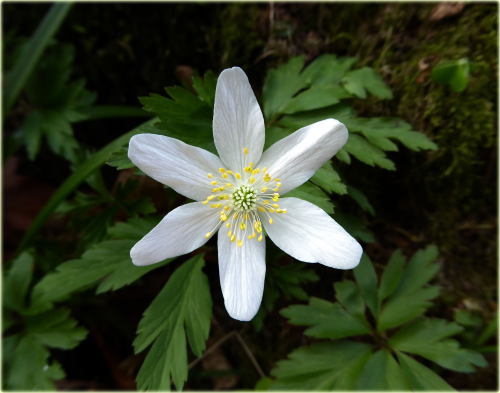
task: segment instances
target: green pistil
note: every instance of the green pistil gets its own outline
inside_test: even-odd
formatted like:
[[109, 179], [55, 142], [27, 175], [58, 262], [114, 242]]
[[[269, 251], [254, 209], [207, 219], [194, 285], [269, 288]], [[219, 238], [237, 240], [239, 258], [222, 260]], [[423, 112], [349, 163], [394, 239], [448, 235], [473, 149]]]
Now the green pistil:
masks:
[[232, 197], [233, 205], [236, 210], [243, 211], [247, 211], [252, 210], [255, 208], [257, 197], [256, 191], [252, 187], [243, 185], [239, 187], [232, 193]]

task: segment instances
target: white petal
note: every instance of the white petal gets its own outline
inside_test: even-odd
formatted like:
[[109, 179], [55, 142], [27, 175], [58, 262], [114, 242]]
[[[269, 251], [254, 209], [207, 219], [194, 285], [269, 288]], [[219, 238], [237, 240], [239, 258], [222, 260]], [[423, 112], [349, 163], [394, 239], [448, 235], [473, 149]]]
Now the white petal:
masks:
[[272, 214], [273, 223], [269, 224], [267, 220], [263, 221], [267, 234], [276, 245], [291, 256], [303, 262], [316, 262], [331, 267], [342, 269], [351, 269], [358, 265], [362, 254], [362, 249], [359, 243], [325, 212], [313, 204], [297, 198], [284, 198], [279, 200], [280, 208], [287, 209], [287, 213], [277, 214]]
[[265, 263], [265, 238], [260, 242], [255, 239], [249, 240], [245, 239], [242, 247], [238, 247], [236, 242], [231, 242], [225, 230], [220, 230], [218, 237], [219, 271], [221, 287], [227, 311], [232, 318], [242, 321], [248, 321], [252, 319], [258, 311], [262, 298], [263, 293], [266, 268]]
[[299, 186], [305, 182], [328, 160], [347, 142], [348, 134], [346, 127], [338, 121], [333, 119], [327, 119], [302, 128], [272, 145], [269, 149], [265, 151], [258, 165], [260, 168], [267, 167], [269, 172], [272, 177], [281, 179], [282, 185], [280, 193], [285, 193]]
[[170, 187], [179, 193], [191, 199], [199, 201], [205, 199], [210, 194], [213, 187], [207, 177], [207, 173], [217, 173], [218, 169], [223, 166], [218, 157], [203, 149], [189, 145], [179, 140], [161, 135], [149, 134], [137, 134], [130, 139], [128, 153], [130, 160], [140, 169], [150, 177]]
[[138, 266], [144, 266], [159, 262], [165, 259], [174, 257], [188, 253], [200, 247], [209, 240], [204, 236], [210, 231], [214, 233], [219, 220], [218, 212], [199, 202], [195, 202], [183, 205], [173, 210], [166, 215], [157, 226], [156, 226], [138, 242], [134, 245], [130, 252], [133, 263]]
[[[265, 136], [263, 115], [245, 73], [239, 66], [224, 70], [220, 75], [217, 82], [214, 107], [213, 128], [215, 146], [221, 159], [230, 170], [240, 171], [252, 161], [255, 165], [259, 160], [262, 154]], [[244, 148], [248, 148], [248, 154], [244, 154]]]

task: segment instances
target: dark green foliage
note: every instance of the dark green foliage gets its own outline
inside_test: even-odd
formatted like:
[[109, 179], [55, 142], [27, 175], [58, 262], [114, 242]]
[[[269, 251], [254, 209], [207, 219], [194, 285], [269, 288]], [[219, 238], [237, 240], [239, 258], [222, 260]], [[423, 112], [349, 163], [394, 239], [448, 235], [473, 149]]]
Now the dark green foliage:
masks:
[[56, 271], [48, 274], [35, 286], [32, 297], [35, 305], [43, 308], [54, 302], [58, 302], [63, 300], [73, 293], [98, 286], [96, 293], [102, 293], [107, 291], [116, 290], [135, 281], [150, 271], [160, 267], [171, 260], [145, 267], [137, 267], [132, 264], [129, 254], [131, 247], [151, 230], [157, 222], [151, 219], [132, 218], [128, 221], [119, 223], [108, 230], [109, 239], [93, 245], [79, 258], [62, 263], [57, 267]]
[[135, 353], [141, 352], [152, 344], [137, 377], [138, 390], [170, 390], [172, 381], [180, 391], [187, 379], [187, 341], [194, 355], [200, 356], [205, 348], [205, 343], [208, 338], [212, 311], [212, 304], [208, 280], [202, 270], [204, 264], [203, 255], [197, 255], [184, 263], [170, 278], [165, 286], [146, 310], [138, 328], [138, 335], [134, 342]]
[[[287, 360], [280, 361], [271, 373], [276, 378], [270, 385], [271, 390], [453, 390], [450, 386], [432, 370], [410, 356], [417, 355], [448, 369], [461, 372], [474, 372], [476, 367], [484, 367], [487, 363], [480, 353], [461, 347], [457, 340], [450, 339], [464, 329], [458, 324], [441, 319], [424, 317], [424, 313], [432, 306], [431, 300], [437, 295], [437, 287], [427, 284], [438, 273], [437, 248], [430, 246], [418, 252], [407, 262], [400, 250], [394, 253], [383, 273], [379, 285], [372, 263], [365, 254], [360, 264], [354, 271], [355, 283], [347, 280], [335, 284], [337, 303], [311, 297], [308, 305], [292, 305], [281, 312], [293, 325], [308, 326], [304, 334], [310, 337], [330, 340], [294, 350]], [[358, 336], [366, 336], [363, 343], [344, 339]]]
[[48, 145], [54, 153], [62, 156], [72, 162], [77, 162], [79, 145], [74, 137], [72, 123], [81, 120], [85, 117], [84, 111], [90, 107], [96, 99], [96, 95], [86, 90], [84, 80], [70, 81], [71, 67], [74, 60], [74, 49], [71, 45], [57, 44], [49, 49], [28, 81], [26, 88], [27, 97], [30, 105], [34, 108], [27, 116], [22, 126], [18, 131], [18, 137], [22, 139], [26, 147], [29, 157], [32, 161], [38, 155], [43, 137], [47, 140]]
[[463, 58], [455, 61], [442, 62], [434, 67], [431, 74], [432, 79], [437, 82], [444, 84], [449, 85], [453, 91], [458, 92], [464, 91], [469, 81], [470, 64], [467, 59]]
[[3, 330], [4, 334], [3, 349], [4, 388], [19, 390], [55, 390], [53, 381], [63, 378], [65, 374], [59, 363], [50, 359], [50, 348], [63, 349], [67, 350], [76, 347], [86, 336], [87, 332], [84, 328], [77, 326], [77, 322], [70, 316], [70, 312], [67, 308], [44, 309], [38, 309], [27, 301], [26, 296], [32, 279], [34, 262], [32, 256], [25, 252], [15, 259], [4, 280], [3, 293]]

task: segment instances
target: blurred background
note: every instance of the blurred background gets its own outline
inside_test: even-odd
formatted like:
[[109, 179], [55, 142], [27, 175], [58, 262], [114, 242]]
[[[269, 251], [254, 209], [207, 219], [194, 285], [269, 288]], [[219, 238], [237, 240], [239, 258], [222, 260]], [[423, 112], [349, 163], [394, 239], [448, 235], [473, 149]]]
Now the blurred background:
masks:
[[[339, 4], [236, 3], [206, 4], [183, 3], [118, 4], [75, 3], [54, 36], [65, 48], [57, 64], [75, 80], [83, 77], [88, 95], [80, 96], [82, 105], [93, 100], [100, 105], [136, 107], [126, 115], [75, 123], [72, 128], [77, 141], [89, 151], [97, 150], [148, 118], [137, 98], [152, 93], [163, 93], [164, 87], [179, 84], [190, 86], [191, 77], [212, 70], [216, 75], [224, 68], [238, 65], [246, 71], [258, 98], [268, 69], [301, 54], [309, 61], [324, 53], [356, 57], [359, 65], [374, 67], [393, 91], [394, 99], [385, 101], [368, 99], [356, 104], [357, 113], [401, 117], [438, 144], [438, 151], [416, 153], [403, 149], [393, 156], [398, 171], [381, 171], [356, 162], [345, 177], [356, 177], [356, 184], [369, 198], [377, 214], [368, 224], [378, 241], [365, 246], [372, 259], [385, 261], [396, 247], [409, 254], [430, 243], [438, 245], [443, 263], [437, 282], [443, 288], [432, 314], [451, 319], [458, 308], [472, 312], [486, 324], [496, 318], [497, 302], [497, 123], [498, 71], [498, 4], [448, 3], [413, 4], [409, 3], [353, 3]], [[75, 350], [53, 352], [68, 374], [56, 385], [61, 389], [134, 389], [134, 371], [142, 360], [133, 354], [130, 344], [141, 315], [169, 273], [148, 278], [148, 285], [132, 286], [112, 293], [75, 300], [71, 307], [74, 314], [91, 332]], [[34, 89], [32, 96], [22, 93], [3, 122], [3, 261], [11, 259], [34, 218], [72, 169], [68, 161], [78, 162], [78, 150], [65, 150], [65, 142], [44, 143], [30, 150], [21, 147], [16, 132], [37, 105], [36, 94], [40, 103], [50, 99]], [[191, 371], [187, 389], [253, 388], [259, 375], [238, 342], [228, 341]], [[23, 43], [31, 36], [51, 4], [3, 3], [3, 73], [12, 67]], [[301, 330], [290, 326], [292, 341], [279, 343], [273, 354], [257, 352], [280, 336], [283, 324], [266, 325], [261, 337], [250, 335], [246, 338], [267, 373], [277, 359], [283, 359], [294, 344], [300, 342]], [[485, 354], [490, 365], [470, 375], [444, 371], [442, 376], [457, 389], [497, 389], [496, 351]], [[458, 92], [430, 77], [433, 70], [440, 62], [464, 59], [471, 65], [464, 89]], [[49, 220], [39, 241], [59, 245], [51, 253], [74, 257], [67, 226], [57, 220]], [[159, 212], [167, 212], [170, 206], [161, 206], [163, 188], [146, 182]], [[103, 168], [104, 181], [110, 185], [121, 180], [114, 167]], [[225, 321], [212, 327], [215, 341], [218, 329], [231, 329], [237, 321]], [[223, 304], [219, 290], [212, 293], [217, 308]], [[54, 254], [40, 257], [48, 267]], [[341, 273], [332, 271], [330, 279], [337, 280]]]

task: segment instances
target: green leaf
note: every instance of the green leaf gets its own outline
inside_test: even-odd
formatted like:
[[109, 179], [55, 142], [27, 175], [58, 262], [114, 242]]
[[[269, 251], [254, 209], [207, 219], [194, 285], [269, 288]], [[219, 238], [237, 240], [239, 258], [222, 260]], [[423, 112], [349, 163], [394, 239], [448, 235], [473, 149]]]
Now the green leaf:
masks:
[[373, 232], [368, 229], [366, 223], [358, 216], [353, 215], [344, 213], [337, 210], [333, 217], [347, 232], [356, 238], [361, 240], [367, 243], [375, 242], [375, 238]]
[[337, 299], [342, 306], [351, 314], [355, 316], [360, 317], [362, 321], [366, 321], [364, 316], [365, 312], [365, 304], [363, 299], [358, 288], [354, 282], [349, 280], [345, 280], [340, 282], [336, 282], [334, 285]]
[[217, 80], [215, 76], [212, 71], [207, 71], [203, 78], [197, 77], [193, 77], [193, 87], [196, 91], [198, 95], [201, 100], [208, 104], [209, 107], [213, 107], [215, 98], [215, 92]]
[[188, 144], [200, 147], [211, 152], [216, 153], [215, 146], [213, 140], [212, 126], [213, 108], [196, 95], [187, 89], [178, 86], [166, 88], [166, 91], [170, 98], [155, 94], [151, 94], [147, 97], [142, 97], [138, 100], [144, 105], [144, 110], [156, 114], [161, 121], [149, 129], [151, 133], [166, 135], [183, 141]]
[[408, 148], [415, 151], [426, 150], [437, 150], [437, 145], [429, 139], [422, 132], [413, 131], [411, 125], [404, 121], [398, 118], [380, 117], [369, 118], [355, 117], [353, 116], [346, 119], [345, 123], [349, 131], [359, 133], [365, 137], [369, 143], [384, 151], [397, 151], [398, 147], [393, 140], [401, 143]]
[[398, 351], [397, 354], [401, 367], [409, 379], [412, 390], [422, 390], [441, 391], [445, 390], [447, 391], [454, 390], [450, 385], [434, 372], [425, 366], [408, 356]]
[[386, 350], [379, 350], [371, 355], [365, 364], [357, 382], [357, 390], [374, 390], [383, 391], [388, 389], [387, 370], [387, 363], [388, 359]]
[[377, 277], [372, 263], [369, 257], [364, 253], [359, 264], [353, 271], [356, 281], [356, 283], [366, 304], [376, 318], [378, 314], [378, 310]]
[[389, 99], [393, 97], [392, 92], [380, 76], [374, 69], [367, 67], [363, 67], [363, 68], [351, 71], [346, 74], [342, 80], [344, 86], [347, 91], [361, 98], [366, 98], [366, 91], [375, 96], [381, 99]]
[[15, 390], [55, 390], [54, 380], [62, 379], [65, 375], [59, 364], [55, 362], [49, 363], [49, 358], [50, 354], [46, 347], [41, 344], [34, 336], [24, 336], [15, 349], [12, 362], [9, 366], [7, 376], [7, 388]]
[[323, 189], [328, 192], [333, 192], [342, 195], [347, 193], [347, 189], [346, 185], [342, 182], [340, 177], [337, 172], [333, 168], [330, 162], [327, 162], [319, 169], [311, 179], [312, 182]]
[[320, 56], [305, 68], [302, 75], [309, 85], [315, 86], [329, 84], [338, 84], [347, 72], [355, 63], [358, 59], [347, 57], [338, 58], [334, 55], [330, 54], [326, 54]]
[[41, 128], [42, 120], [42, 116], [39, 111], [35, 110], [29, 114], [24, 121], [19, 131], [20, 136], [22, 137], [26, 146], [27, 153], [30, 160], [34, 160], [40, 149], [43, 132]]
[[278, 114], [283, 112], [288, 103], [295, 94], [307, 85], [307, 81], [302, 78], [300, 74], [304, 64], [304, 58], [300, 56], [291, 59], [286, 63], [274, 69], [268, 70], [264, 84], [262, 98], [265, 119], [269, 122]]
[[458, 60], [442, 62], [434, 67], [431, 73], [431, 78], [438, 83], [449, 85], [453, 91], [458, 92], [464, 91], [468, 84], [470, 71], [470, 64], [467, 58], [462, 58]]
[[204, 264], [203, 255], [197, 255], [189, 260], [179, 267], [145, 312], [138, 328], [138, 335], [134, 342], [135, 353], [140, 352], [154, 342], [137, 376], [138, 390], [168, 390], [172, 380], [177, 389], [181, 390], [188, 374], [187, 361], [186, 337], [194, 354], [200, 356], [205, 348], [205, 343], [208, 337], [212, 310], [212, 302], [207, 278], [201, 270]]
[[61, 25], [73, 3], [68, 2], [53, 4], [33, 35], [24, 47], [12, 69], [7, 74], [5, 78], [4, 101], [4, 113], [8, 113], [10, 109], [17, 99], [30, 75], [38, 62], [46, 47]]
[[335, 342], [317, 343], [307, 347], [302, 347], [293, 351], [286, 360], [279, 361], [271, 373], [276, 379], [270, 389], [275, 390], [347, 390], [354, 390], [361, 370], [371, 351], [371, 346], [364, 343], [346, 341]]
[[128, 155], [128, 148], [126, 147], [122, 147], [111, 155], [109, 159], [106, 163], [107, 164], [111, 166], [116, 168], [118, 170], [122, 170], [132, 168], [136, 166], [129, 160]]
[[403, 273], [406, 261], [401, 251], [402, 250], [396, 250], [392, 255], [389, 260], [387, 266], [386, 266], [382, 275], [379, 290], [379, 301], [381, 302], [389, 296], [395, 291], [399, 284], [401, 277]]
[[109, 230], [110, 239], [94, 245], [83, 254], [81, 258], [65, 262], [58, 266], [55, 272], [48, 274], [35, 286], [32, 297], [33, 305], [40, 306], [63, 300], [73, 293], [97, 286], [97, 293], [102, 293], [107, 291], [116, 290], [135, 281], [150, 271], [160, 267], [171, 260], [145, 267], [134, 266], [131, 261], [129, 253], [133, 245], [152, 229], [156, 222], [148, 219], [133, 218], [126, 222], [117, 224]]
[[384, 151], [373, 145], [364, 138], [356, 134], [350, 134], [348, 141], [342, 150], [344, 150], [355, 157], [360, 161], [371, 166], [375, 166], [375, 165], [388, 170], [395, 170], [395, 166], [393, 162], [387, 158]]
[[32, 257], [28, 252], [24, 252], [12, 261], [11, 266], [6, 275], [3, 284], [3, 301], [4, 305], [14, 311], [22, 309], [25, 307], [26, 299], [26, 295], [32, 279], [34, 262]]
[[338, 339], [363, 334], [369, 334], [371, 330], [357, 317], [355, 317], [342, 308], [338, 303], [332, 303], [312, 296], [309, 301], [309, 305], [293, 305], [281, 311], [282, 315], [288, 318], [291, 324], [303, 326], [311, 326], [303, 333], [309, 336], [319, 338], [323, 338]]
[[59, 308], [40, 314], [32, 316], [28, 316], [26, 322], [26, 333], [36, 338], [38, 342], [48, 347], [62, 349], [71, 349], [77, 346], [87, 335], [87, 331], [82, 327], [77, 326], [77, 321], [70, 317], [70, 310], [63, 308]]
[[307, 182], [302, 185], [294, 189], [283, 196], [284, 197], [294, 197], [308, 201], [319, 207], [329, 214], [333, 214], [334, 210], [334, 206], [330, 199], [328, 195], [318, 187], [310, 182]]
[[388, 298], [387, 302], [383, 305], [377, 325], [378, 330], [381, 331], [398, 326], [415, 318], [421, 315], [432, 305], [431, 300], [438, 296], [439, 292], [439, 288], [435, 286], [425, 287], [426, 284], [436, 275], [439, 270], [439, 265], [435, 262], [438, 256], [438, 248], [432, 245], [415, 253], [404, 269], [396, 289]]
[[443, 367], [462, 372], [471, 372], [475, 371], [474, 365], [482, 367], [487, 365], [486, 361], [480, 354], [473, 351], [461, 348], [457, 341], [443, 339], [455, 335], [464, 329], [457, 324], [440, 319], [421, 318], [422, 319], [403, 328], [390, 339], [389, 344], [394, 348], [398, 350], [415, 354], [426, 358], [438, 364]]
[[359, 206], [365, 211], [371, 214], [371, 215], [375, 215], [375, 211], [373, 207], [364, 193], [358, 189], [354, 187], [350, 186], [349, 185], [347, 189], [350, 197], [354, 199]]
[[131, 131], [119, 137], [91, 156], [75, 170], [53, 194], [50, 199], [36, 217], [21, 241], [19, 246], [19, 250], [25, 249], [33, 240], [36, 235], [50, 215], [63, 200], [76, 188], [83, 182], [98, 168], [107, 161], [111, 154], [121, 147], [126, 144], [133, 135], [146, 132], [148, 125], [158, 120], [152, 119], [147, 122], [137, 127]]
[[400, 365], [388, 351], [385, 351], [386, 357], [386, 378], [388, 386], [386, 390], [407, 391], [411, 390], [411, 386], [407, 376], [402, 369]]
[[289, 114], [321, 108], [333, 105], [338, 103], [343, 99], [348, 98], [350, 95], [341, 87], [337, 85], [316, 85], [298, 94], [290, 100], [282, 111], [284, 114]]

